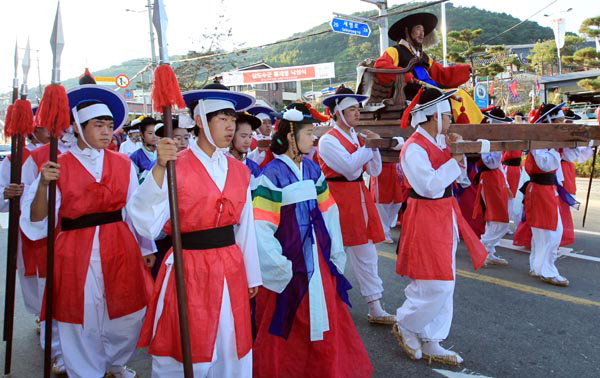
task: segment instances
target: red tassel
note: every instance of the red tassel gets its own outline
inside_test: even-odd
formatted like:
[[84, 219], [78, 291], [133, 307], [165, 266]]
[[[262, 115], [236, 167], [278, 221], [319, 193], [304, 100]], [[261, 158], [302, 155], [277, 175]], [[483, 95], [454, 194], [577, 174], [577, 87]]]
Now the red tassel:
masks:
[[83, 76], [88, 76], [93, 78], [93, 77], [91, 73], [87, 67], [86, 66], [85, 71]]
[[5, 118], [4, 133], [5, 137], [10, 137], [12, 134], [11, 130], [12, 126], [13, 105], [11, 104], [10, 104], [7, 109], [6, 117]]
[[154, 72], [154, 81], [152, 91], [152, 96], [154, 104], [154, 110], [158, 112], [163, 112], [163, 108], [175, 105], [182, 110], [186, 106], [181, 93], [177, 78], [171, 66], [170, 65], [162, 64], [157, 67]]
[[11, 121], [10, 130], [11, 135], [21, 134], [22, 135], [26, 135], [32, 133], [34, 128], [33, 118], [33, 114], [31, 104], [28, 100], [24, 100], [18, 99], [13, 105], [13, 112]]
[[497, 107], [495, 106], [491, 106], [483, 109], [480, 109], [480, 110], [482, 113], [491, 111], [492, 110]]
[[276, 120], [275, 123], [274, 127], [274, 131], [277, 132], [278, 130], [280, 120]]
[[309, 110], [311, 114], [314, 119], [320, 122], [325, 122], [329, 120], [330, 118], [330, 116], [321, 113], [312, 107], [311, 104], [307, 103], [305, 103], [306, 106]]
[[54, 137], [59, 137], [70, 125], [70, 111], [68, 99], [65, 88], [59, 84], [51, 84], [46, 87], [36, 115], [36, 123], [41, 126], [46, 128], [51, 132]]
[[424, 90], [424, 87], [421, 87], [409, 105], [404, 111], [401, 120], [401, 128], [407, 128], [409, 124], [409, 119], [410, 113], [416, 106], [417, 105]]
[[467, 114], [465, 113], [464, 112], [464, 108], [461, 108], [461, 113], [456, 119], [456, 123], [459, 124], [470, 124], [470, 120]]

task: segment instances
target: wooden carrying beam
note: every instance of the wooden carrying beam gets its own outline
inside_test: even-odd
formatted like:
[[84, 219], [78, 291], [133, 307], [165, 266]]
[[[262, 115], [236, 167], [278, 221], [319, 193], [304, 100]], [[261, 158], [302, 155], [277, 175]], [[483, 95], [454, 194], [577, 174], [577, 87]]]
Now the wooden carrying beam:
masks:
[[491, 141], [514, 140], [561, 141], [588, 141], [594, 139], [600, 139], [600, 127], [580, 124], [574, 124], [565, 123], [561, 124], [452, 124], [448, 132], [460, 134], [466, 140], [486, 139]]

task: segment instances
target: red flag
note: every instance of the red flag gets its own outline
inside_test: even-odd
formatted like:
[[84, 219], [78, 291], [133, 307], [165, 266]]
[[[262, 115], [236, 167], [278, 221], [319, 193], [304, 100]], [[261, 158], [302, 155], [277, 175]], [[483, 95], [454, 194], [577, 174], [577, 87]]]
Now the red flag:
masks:
[[518, 97], [517, 83], [516, 79], [514, 80], [513, 80], [509, 83], [508, 88], [514, 100], [515, 99]]

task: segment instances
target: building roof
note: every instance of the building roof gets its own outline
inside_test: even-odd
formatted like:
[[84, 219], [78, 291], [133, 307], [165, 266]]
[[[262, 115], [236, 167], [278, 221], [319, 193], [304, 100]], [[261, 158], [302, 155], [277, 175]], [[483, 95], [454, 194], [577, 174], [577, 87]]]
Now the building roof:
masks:
[[539, 81], [541, 84], [552, 83], [564, 82], [571, 81], [577, 81], [583, 79], [590, 78], [594, 78], [600, 76], [600, 69], [594, 69], [596, 70], [591, 70], [575, 72], [568, 73], [559, 75], [547, 76], [542, 76]]

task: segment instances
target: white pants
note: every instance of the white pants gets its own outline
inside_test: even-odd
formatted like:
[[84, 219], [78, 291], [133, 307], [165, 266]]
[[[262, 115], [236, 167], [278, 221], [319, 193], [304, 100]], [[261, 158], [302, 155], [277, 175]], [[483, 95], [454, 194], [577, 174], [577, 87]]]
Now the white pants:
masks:
[[359, 284], [361, 294], [368, 303], [382, 298], [383, 288], [382, 281], [378, 274], [378, 257], [375, 245], [370, 240], [367, 244], [352, 246], [346, 246], [345, 250], [353, 272]]
[[[234, 322], [227, 283], [225, 280], [224, 286], [216, 340], [212, 360], [211, 362], [199, 363], [193, 364], [193, 372], [195, 378], [252, 378], [252, 350], [239, 360], [237, 354]], [[183, 364], [180, 362], [170, 357], [152, 356], [152, 377], [161, 378], [174, 378], [183, 377]], [[157, 308], [157, 319], [162, 312], [162, 303], [159, 299], [159, 308]], [[166, 278], [163, 289], [168, 280]], [[169, 277], [168, 271], [166, 277]]]
[[558, 212], [557, 227], [555, 231], [536, 228], [531, 227], [532, 235], [530, 261], [530, 270], [539, 275], [550, 278], [560, 275], [558, 270], [555, 265], [558, 253], [558, 250], [562, 236], [563, 226], [559, 210]]
[[508, 231], [509, 227], [509, 223], [496, 222], [492, 221], [487, 221], [485, 227], [485, 232], [481, 236], [481, 242], [487, 250], [489, 255], [495, 255], [495, 248]]
[[134, 355], [139, 334], [145, 313], [145, 308], [131, 314], [114, 319], [109, 318], [106, 302], [101, 262], [93, 259], [88, 268], [84, 290], [84, 325], [58, 322], [58, 333], [68, 376], [72, 378], [78, 377], [85, 378], [103, 378], [106, 372], [118, 372]]
[[[411, 280], [405, 291], [406, 300], [401, 307], [397, 309], [396, 317], [398, 325], [416, 334], [422, 339], [428, 341], [443, 341], [448, 335], [451, 327], [453, 315], [453, 295], [455, 284], [455, 280], [443, 281], [445, 280]], [[453, 238], [452, 257], [452, 268], [455, 276], [455, 257], [458, 240], [457, 230], [455, 229]], [[456, 224], [455, 216], [453, 214], [453, 223]]]
[[18, 248], [17, 253], [17, 271], [25, 308], [28, 313], [39, 316], [41, 305], [41, 298], [38, 294], [38, 283], [37, 276], [25, 276], [25, 267], [22, 252], [21, 235], [19, 234]]
[[377, 210], [380, 216], [384, 232], [386, 239], [391, 239], [390, 232], [390, 228], [394, 228], [398, 213], [403, 203], [388, 203], [384, 204], [380, 203], [376, 203]]
[[[52, 322], [52, 344], [51, 357], [54, 358], [63, 354], [60, 346], [60, 342], [58, 334], [58, 323], [55, 319]], [[46, 278], [37, 277], [38, 285], [37, 284], [39, 297], [43, 299], [45, 288]], [[46, 321], [42, 321], [40, 324], [40, 345], [42, 349], [45, 349], [45, 325]], [[41, 310], [41, 304], [40, 307]]]

